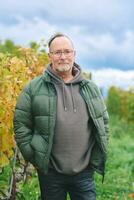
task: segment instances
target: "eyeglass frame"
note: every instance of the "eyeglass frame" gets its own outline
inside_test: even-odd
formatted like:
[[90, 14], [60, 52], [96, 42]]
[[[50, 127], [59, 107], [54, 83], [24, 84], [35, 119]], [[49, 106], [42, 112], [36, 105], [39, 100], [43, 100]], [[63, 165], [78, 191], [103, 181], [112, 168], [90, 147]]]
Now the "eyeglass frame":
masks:
[[[72, 49], [73, 50], [69, 49], [71, 50], [67, 49], [69, 50], [59, 51], [61, 50], [54, 51], [50, 51], [49, 53], [54, 55], [54, 56], [58, 58], [59, 56], [59, 59], [62, 55], [63, 54], [65, 55], [63, 56], [69, 57], [73, 56], [71, 55], [76, 51]], [[67, 52], [68, 54], [69, 55], [66, 54]], [[56, 53], [57, 53], [57, 54], [56, 55]], [[59, 53], [59, 54], [58, 55], [58, 53]]]

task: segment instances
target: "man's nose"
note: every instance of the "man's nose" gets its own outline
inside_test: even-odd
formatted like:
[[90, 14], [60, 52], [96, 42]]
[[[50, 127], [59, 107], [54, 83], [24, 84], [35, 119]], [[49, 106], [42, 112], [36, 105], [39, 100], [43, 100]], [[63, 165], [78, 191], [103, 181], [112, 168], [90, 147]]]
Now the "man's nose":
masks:
[[64, 52], [61, 52], [61, 54], [60, 58], [65, 59], [63, 58], [67, 58], [66, 57]]

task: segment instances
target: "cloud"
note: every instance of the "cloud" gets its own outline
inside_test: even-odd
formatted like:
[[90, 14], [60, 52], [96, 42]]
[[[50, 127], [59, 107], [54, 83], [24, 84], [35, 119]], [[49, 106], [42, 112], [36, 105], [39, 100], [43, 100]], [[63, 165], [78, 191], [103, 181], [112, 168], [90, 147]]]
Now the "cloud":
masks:
[[74, 42], [77, 52], [77, 59], [80, 64], [86, 68], [102, 68], [103, 66], [107, 66], [116, 68], [129, 69], [133, 69], [134, 65], [134, 58], [133, 54], [134, 50], [134, 26], [133, 22], [134, 14], [133, 10], [134, 4], [131, 0], [126, 1], [122, 0], [113, 0], [109, 1], [105, 0], [100, 1], [94, 0], [86, 0], [82, 3], [81, 0], [71, 0], [65, 1], [59, 0], [55, 1], [51, 0], [41, 0], [35, 1], [31, 0], [27, 1], [23, 0], [18, 1], [14, 0], [4, 0], [0, 8], [0, 39], [3, 40], [9, 38], [19, 44], [26, 45], [32, 40], [39, 42], [42, 39], [48, 40], [51, 35], [56, 32], [63, 32], [70, 36]]
[[0, 33], [1, 38], [4, 40], [7, 38], [12, 39], [17, 43], [20, 44], [24, 45], [28, 45], [29, 42], [33, 41], [37, 41], [37, 42], [41, 40], [41, 39], [45, 39], [49, 36], [48, 35], [56, 31], [56, 26], [51, 26], [47, 21], [43, 20], [40, 19], [35, 17], [33, 20], [27, 20], [21, 17], [18, 17], [17, 19], [19, 23], [17, 25], [15, 24], [14, 26], [10, 27], [10, 32], [7, 30], [9, 30], [9, 26], [0, 24], [0, 29], [3, 30], [3, 34]]
[[79, 39], [78, 42], [78, 46], [76, 42], [77, 49], [79, 49], [79, 53], [78, 58], [82, 56], [83, 61], [82, 62], [85, 60], [87, 68], [88, 67], [93, 65], [95, 68], [97, 65], [102, 67], [104, 66], [108, 66], [116, 68], [129, 69], [133, 69], [134, 67], [134, 58], [133, 54], [134, 50], [134, 31], [126, 31], [128, 32], [124, 32], [122, 39], [118, 40], [117, 39], [115, 35], [110, 33], [96, 34], [89, 33], [85, 32], [84, 37], [85, 38], [82, 38], [80, 32], [77, 33], [77, 37], [75, 37], [74, 36], [74, 40], [76, 39], [75, 38]]
[[112, 1], [103, 0], [99, 1], [95, 0], [86, 0], [82, 3], [81, 0], [70, 0], [66, 1], [60, 0], [55, 1], [51, 0], [40, 0], [36, 1], [28, 0], [30, 1], [22, 0], [18, 1], [14, 0], [5, 0], [1, 5], [0, 9], [1, 13], [1, 17], [3, 14], [5, 18], [16, 17], [14, 16], [18, 15], [22, 16], [27, 19], [27, 18], [31, 19], [35, 16], [41, 18], [47, 18], [52, 24], [57, 23], [61, 25], [68, 24], [73, 24], [77, 25], [81, 24], [88, 26], [89, 31], [95, 31], [120, 30], [127, 26], [129, 28], [133, 25], [132, 21], [133, 11], [134, 2], [130, 0], [126, 1], [118, 0], [110, 0]]
[[92, 74], [92, 79], [101, 89], [103, 96], [106, 97], [108, 93], [108, 91], [111, 86], [115, 86], [120, 88], [124, 90], [128, 90], [133, 88], [134, 90], [134, 70], [123, 71], [121, 70], [109, 68], [102, 68], [104, 69], [90, 70], [90, 71]]
[[116, 86], [121, 88], [128, 89], [131, 87], [134, 87], [134, 70], [123, 71], [123, 70], [108, 68], [104, 68], [100, 70], [99, 69], [97, 70], [90, 69], [92, 70], [90, 70], [92, 74], [93, 81], [99, 85], [101, 87], [107, 89], [111, 86]]
[[117, 36], [111, 33], [95, 34], [91, 33], [93, 32], [88, 32], [85, 26], [70, 25], [65, 28], [61, 26], [60, 28], [58, 25], [53, 25], [47, 21], [40, 18], [36, 17], [31, 20], [28, 20], [19, 16], [15, 19], [17, 19], [18, 23], [10, 27], [6, 25], [0, 24], [0, 31], [1, 29], [0, 35], [1, 39], [5, 40], [6, 38], [13, 39], [16, 43], [20, 44], [27, 45], [33, 40], [38, 42], [42, 39], [45, 39], [47, 41], [52, 34], [59, 31], [64, 32], [71, 37], [74, 42], [74, 46], [76, 47], [77, 53], [77, 58], [78, 62], [86, 68], [90, 66], [97, 67], [110, 66], [110, 67], [114, 66], [115, 68], [132, 69], [134, 65], [134, 58], [133, 54], [134, 50], [134, 31], [129, 31], [125, 32], [121, 39], [119, 40], [115, 37]]

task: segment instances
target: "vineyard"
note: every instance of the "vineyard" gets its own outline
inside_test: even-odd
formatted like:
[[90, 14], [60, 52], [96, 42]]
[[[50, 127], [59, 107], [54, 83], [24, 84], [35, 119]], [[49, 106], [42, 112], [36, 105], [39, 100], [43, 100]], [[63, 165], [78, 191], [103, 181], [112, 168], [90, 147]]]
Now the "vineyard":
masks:
[[13, 114], [16, 102], [17, 97], [22, 89], [26, 84], [29, 80], [38, 75], [42, 72], [48, 62], [48, 58], [46, 53], [40, 53], [42, 52], [37, 53], [34, 49], [30, 48], [19, 48], [18, 50], [19, 56], [15, 56], [11, 54], [5, 53], [0, 53], [0, 95], [1, 93], [0, 100], [0, 167], [2, 167], [8, 164], [9, 162], [9, 158], [12, 157], [13, 153], [13, 149], [15, 146], [15, 144], [13, 136], [13, 129], [12, 124], [13, 118]]
[[[13, 122], [14, 109], [16, 104], [16, 100], [22, 89], [31, 79], [38, 75], [42, 73], [48, 63], [48, 57], [45, 48], [40, 50], [40, 46], [35, 43], [32, 43], [30, 48], [23, 48], [18, 46], [14, 46], [11, 41], [7, 41], [4, 46], [0, 46], [1, 53], [0, 54], [0, 174], [0, 199], [6, 199], [9, 182], [8, 178], [12, 173], [10, 165], [12, 165], [16, 145], [14, 139], [13, 126], [12, 122]], [[115, 168], [119, 169], [120, 176], [124, 177], [122, 178], [118, 184], [119, 190], [113, 189], [115, 187], [108, 183], [104, 184], [105, 192], [103, 192], [100, 186], [100, 181], [97, 177], [98, 193], [98, 200], [123, 200], [130, 199], [134, 198], [132, 184], [134, 180], [132, 178], [134, 170], [134, 166], [132, 161], [134, 156], [132, 154], [134, 150], [132, 143], [132, 138], [134, 134], [134, 88], [131, 87], [127, 92], [119, 88], [111, 87], [109, 90], [107, 101], [108, 111], [109, 109], [110, 116], [119, 116], [117, 117], [111, 117], [111, 128], [112, 140], [110, 148], [111, 148], [110, 153], [111, 157], [109, 161], [110, 163], [114, 159], [114, 163], [108, 165], [108, 172], [114, 176]], [[22, 178], [28, 181], [28, 177], [32, 176], [32, 185], [24, 185], [21, 181], [20, 186], [22, 193], [18, 193], [18, 199], [30, 200], [34, 200], [38, 199], [39, 193], [38, 184], [37, 180], [36, 173], [32, 167], [28, 166], [29, 171], [27, 177]], [[17, 159], [18, 164], [22, 163], [24, 167], [24, 172], [26, 172], [27, 168], [23, 159], [17, 155]], [[119, 156], [117, 153], [121, 154], [120, 149], [124, 152], [125, 158], [120, 158], [120, 163], [118, 161]], [[126, 169], [122, 172], [119, 165], [121, 164], [123, 163], [121, 167], [125, 165]], [[109, 178], [108, 181], [113, 181], [112, 178], [115, 179], [115, 183], [119, 181], [116, 177]], [[127, 146], [125, 147], [125, 142], [128, 142]], [[123, 193], [121, 193], [120, 188], [122, 188]], [[122, 184], [126, 185], [124, 188]], [[22, 160], [18, 162], [19, 159], [22, 159]], [[8, 48], [11, 51], [7, 51]], [[126, 133], [123, 133], [125, 129]], [[122, 144], [120, 141], [122, 138]], [[126, 155], [125, 153], [125, 149], [126, 147]], [[128, 163], [126, 163], [128, 158]], [[17, 168], [20, 170], [20, 167]], [[114, 147], [114, 151], [112, 151]], [[127, 182], [129, 185], [128, 187]]]

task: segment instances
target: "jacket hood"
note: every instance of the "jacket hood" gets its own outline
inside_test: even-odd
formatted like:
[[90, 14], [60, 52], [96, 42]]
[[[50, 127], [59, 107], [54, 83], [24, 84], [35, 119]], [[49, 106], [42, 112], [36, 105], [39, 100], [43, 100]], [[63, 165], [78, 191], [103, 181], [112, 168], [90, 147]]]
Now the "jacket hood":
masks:
[[[85, 79], [83, 78], [80, 66], [77, 64], [75, 62], [72, 70], [72, 73], [74, 77], [72, 80], [65, 84], [75, 84], [80, 82]], [[54, 71], [51, 64], [50, 63], [45, 71], [47, 73], [57, 82], [62, 83], [64, 82], [62, 78]]]
[[67, 85], [70, 86], [70, 91], [69, 89], [71, 97], [73, 106], [73, 111], [76, 112], [77, 110], [76, 106], [75, 93], [76, 92], [74, 87], [72, 86], [78, 84], [84, 80], [84, 79], [82, 75], [80, 66], [78, 64], [74, 63], [74, 65], [72, 71], [74, 78], [70, 81], [66, 83], [64, 81], [53, 69], [51, 64], [49, 65], [48, 66], [45, 72], [45, 73], [49, 74], [52, 79], [53, 79], [53, 83], [55, 84], [57, 90], [59, 90], [60, 86], [62, 89], [62, 93], [61, 98], [63, 99], [64, 111], [67, 111]]

